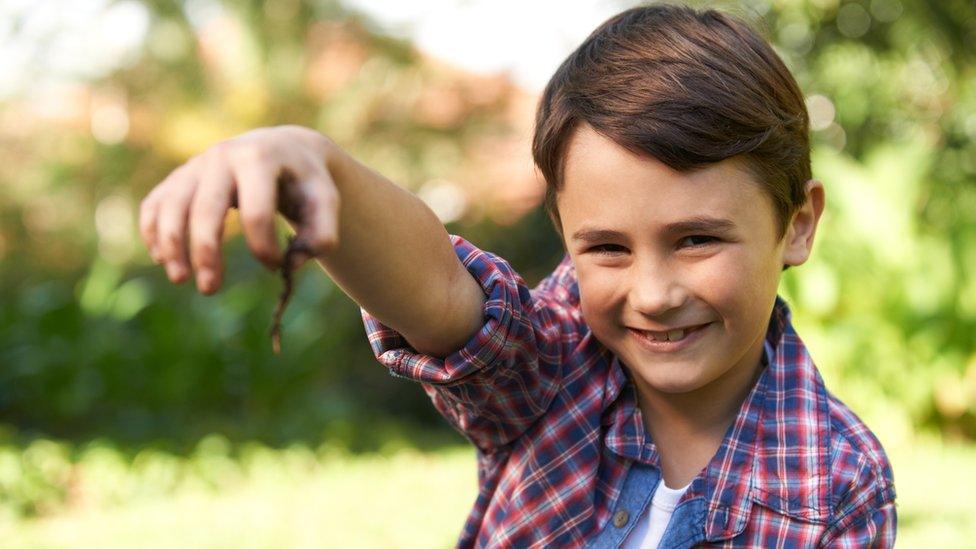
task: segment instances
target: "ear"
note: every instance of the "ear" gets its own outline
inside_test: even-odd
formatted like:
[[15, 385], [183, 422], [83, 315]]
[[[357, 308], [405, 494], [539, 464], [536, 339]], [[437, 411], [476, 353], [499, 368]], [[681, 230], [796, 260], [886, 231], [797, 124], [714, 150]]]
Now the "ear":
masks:
[[811, 252], [817, 227], [824, 208], [825, 200], [825, 193], [822, 183], [817, 180], [808, 180], [805, 185], [805, 202], [793, 216], [787, 228], [783, 252], [783, 264], [792, 266], [800, 265], [807, 261]]

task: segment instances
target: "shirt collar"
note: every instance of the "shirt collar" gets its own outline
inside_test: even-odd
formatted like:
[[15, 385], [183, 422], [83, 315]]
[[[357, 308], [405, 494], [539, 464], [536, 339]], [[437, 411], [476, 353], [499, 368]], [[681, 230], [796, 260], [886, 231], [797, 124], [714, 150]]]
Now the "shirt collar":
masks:
[[706, 518], [706, 539], [714, 541], [735, 536], [746, 527], [753, 501], [782, 514], [810, 522], [822, 522], [829, 517], [829, 410], [825, 387], [807, 350], [792, 326], [791, 313], [785, 301], [777, 296], [765, 341], [772, 349], [768, 365], [742, 407], [733, 428], [707, 469], [707, 493], [709, 497], [709, 512]]
[[[703, 482], [695, 481], [690, 490], [701, 491], [708, 500], [708, 512], [706, 516], [706, 539], [713, 541], [733, 537], [745, 528], [754, 501], [785, 515], [813, 522], [825, 521], [829, 514], [829, 414], [826, 390], [810, 356], [791, 324], [791, 313], [785, 301], [777, 295], [766, 336], [766, 356], [768, 364], [745, 400], [729, 433], [707, 467]], [[623, 457], [659, 466], [653, 444], [647, 444], [633, 386], [618, 359], [613, 356], [605, 393], [607, 404], [602, 424], [608, 427], [605, 442], [609, 449]]]
[[632, 460], [641, 460], [645, 444], [644, 428], [640, 412], [637, 406], [636, 390], [620, 360], [611, 351], [606, 350], [611, 365], [605, 391], [604, 413], [601, 424], [608, 428], [604, 440], [607, 447], [620, 456]]

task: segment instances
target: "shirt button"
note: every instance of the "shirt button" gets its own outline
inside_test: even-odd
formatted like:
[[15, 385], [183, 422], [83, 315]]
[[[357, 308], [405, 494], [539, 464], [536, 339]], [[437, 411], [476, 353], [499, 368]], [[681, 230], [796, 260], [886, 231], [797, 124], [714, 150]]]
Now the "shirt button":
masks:
[[618, 510], [613, 517], [613, 523], [615, 527], [620, 528], [627, 524], [629, 517], [629, 513], [625, 510]]

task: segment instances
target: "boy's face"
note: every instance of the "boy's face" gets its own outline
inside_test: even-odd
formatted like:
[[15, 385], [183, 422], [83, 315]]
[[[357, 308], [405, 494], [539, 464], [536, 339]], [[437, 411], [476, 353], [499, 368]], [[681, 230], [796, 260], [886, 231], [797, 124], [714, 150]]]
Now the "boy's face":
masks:
[[[557, 198], [565, 243], [577, 271], [583, 315], [595, 337], [615, 353], [631, 371], [640, 392], [686, 393], [728, 380], [750, 377], [761, 357], [764, 339], [783, 264], [802, 264], [809, 252], [819, 210], [804, 238], [802, 222], [791, 221], [785, 238], [779, 238], [777, 219], [771, 201], [738, 160], [727, 160], [690, 173], [679, 173], [653, 158], [636, 156], [582, 124], [569, 143], [564, 184]], [[598, 230], [613, 231], [617, 234], [596, 234]], [[590, 240], [579, 237], [590, 230]], [[636, 330], [654, 332], [651, 337]]]

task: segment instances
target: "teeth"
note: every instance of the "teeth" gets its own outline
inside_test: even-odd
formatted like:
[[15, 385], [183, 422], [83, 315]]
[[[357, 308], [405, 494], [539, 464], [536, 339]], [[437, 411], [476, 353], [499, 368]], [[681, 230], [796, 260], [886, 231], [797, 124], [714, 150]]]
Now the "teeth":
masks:
[[641, 332], [649, 338], [655, 341], [678, 341], [684, 338], [686, 334], [686, 331], [682, 329], [678, 329], [674, 330], [670, 330], [666, 332], [657, 332], [647, 331]]

